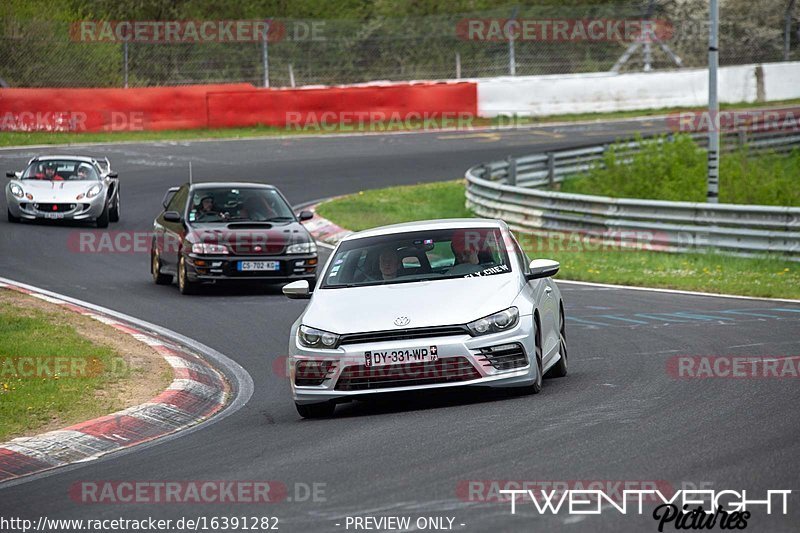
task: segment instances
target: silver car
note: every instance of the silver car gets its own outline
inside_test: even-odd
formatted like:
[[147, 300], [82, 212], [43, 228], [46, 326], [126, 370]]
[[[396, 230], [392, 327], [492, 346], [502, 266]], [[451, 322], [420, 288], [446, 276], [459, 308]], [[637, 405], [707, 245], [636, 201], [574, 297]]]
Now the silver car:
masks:
[[560, 263], [542, 258], [530, 262], [503, 220], [451, 219], [398, 224], [355, 233], [342, 240], [332, 253], [312, 293], [306, 280], [286, 284], [282, 292], [291, 299], [311, 298], [305, 310], [292, 327], [289, 345], [289, 372], [292, 396], [302, 417], [332, 416], [336, 403], [377, 394], [463, 386], [513, 387], [539, 393], [543, 376], [561, 377], [568, 373], [564, 307], [560, 291], [551, 277], [557, 273]]
[[97, 227], [104, 228], [111, 222], [120, 221], [120, 191], [118, 174], [111, 170], [109, 160], [78, 156], [37, 156], [30, 160], [24, 172], [7, 172], [6, 176], [11, 179], [6, 187], [7, 214], [9, 222], [40, 219], [84, 221], [95, 222]]

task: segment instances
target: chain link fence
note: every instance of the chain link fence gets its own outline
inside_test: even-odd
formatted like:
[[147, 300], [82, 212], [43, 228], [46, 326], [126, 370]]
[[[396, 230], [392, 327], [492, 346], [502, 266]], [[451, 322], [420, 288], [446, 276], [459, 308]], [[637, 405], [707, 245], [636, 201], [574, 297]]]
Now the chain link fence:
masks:
[[[12, 87], [128, 87], [241, 82], [278, 87], [359, 83], [379, 80], [396, 81], [578, 73], [616, 70], [622, 72], [706, 66], [707, 56], [707, 3], [690, 0], [665, 4], [573, 7], [524, 7], [444, 16], [360, 21], [330, 20], [282, 20], [270, 22], [283, 30], [280, 36], [263, 41], [164, 43], [129, 41], [86, 42], [75, 29], [79, 23], [6, 20], [0, 37], [0, 78]], [[723, 3], [720, 31], [720, 65], [731, 65], [800, 59], [800, 22], [796, 13], [749, 4], [749, 11], [740, 13]], [[517, 22], [566, 21], [572, 30], [577, 21], [657, 20], [670, 29], [660, 40], [589, 39], [571, 35], [568, 39], [541, 36], [488, 37], [491, 22], [506, 24], [509, 19]], [[475, 39], [464, 33], [473, 20], [485, 30]], [[764, 0], [781, 7], [779, 0]]]

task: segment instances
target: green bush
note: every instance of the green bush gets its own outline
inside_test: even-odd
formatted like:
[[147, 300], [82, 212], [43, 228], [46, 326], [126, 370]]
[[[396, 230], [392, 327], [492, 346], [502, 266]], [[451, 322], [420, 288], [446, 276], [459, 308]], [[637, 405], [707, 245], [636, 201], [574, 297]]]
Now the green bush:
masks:
[[[560, 190], [567, 192], [618, 197], [701, 202], [706, 202], [706, 153], [688, 135], [677, 135], [672, 142], [644, 141], [640, 152], [628, 158], [624, 157], [625, 148], [621, 144], [613, 145], [604, 158], [604, 165], [595, 167], [586, 174], [563, 182]], [[755, 155], [745, 149], [722, 153], [720, 171], [720, 203], [800, 206], [800, 151], [796, 150], [787, 156], [771, 153]]]

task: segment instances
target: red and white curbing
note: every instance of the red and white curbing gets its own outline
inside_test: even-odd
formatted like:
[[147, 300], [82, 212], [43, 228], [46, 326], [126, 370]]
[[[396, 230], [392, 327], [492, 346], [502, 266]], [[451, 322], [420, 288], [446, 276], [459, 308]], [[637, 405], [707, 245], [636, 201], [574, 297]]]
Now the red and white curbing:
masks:
[[[326, 244], [334, 247], [341, 239], [354, 232], [342, 228], [329, 220], [322, 217], [316, 212], [317, 207], [325, 201], [303, 208], [314, 213], [314, 217], [307, 221], [303, 222], [305, 227], [317, 242]], [[336, 199], [332, 197], [330, 200]]]
[[173, 369], [173, 380], [169, 387], [150, 401], [99, 418], [31, 437], [22, 437], [0, 444], [0, 482], [6, 481], [73, 463], [93, 460], [103, 455], [162, 437], [194, 425], [212, 416], [224, 407], [230, 394], [230, 387], [222, 375], [202, 358], [182, 347], [150, 332], [146, 332], [122, 321], [66, 301], [6, 282], [0, 282], [0, 287], [24, 293], [92, 318], [126, 333], [160, 353]]

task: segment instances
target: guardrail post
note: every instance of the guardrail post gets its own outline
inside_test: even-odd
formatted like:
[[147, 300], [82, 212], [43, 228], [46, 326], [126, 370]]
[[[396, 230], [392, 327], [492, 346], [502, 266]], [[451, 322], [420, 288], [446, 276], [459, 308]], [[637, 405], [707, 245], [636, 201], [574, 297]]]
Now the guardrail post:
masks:
[[742, 129], [737, 130], [738, 138], [737, 136], [738, 145], [740, 148], [744, 146], [747, 142], [747, 138], [746, 131], [744, 128], [740, 128]]
[[516, 185], [517, 181], [517, 163], [516, 159], [509, 155], [507, 158], [508, 167], [507, 170], [507, 185]]
[[551, 189], [554, 185], [555, 175], [555, 157], [554, 152], [548, 152], [547, 155], [548, 158], [547, 163], [547, 172], [548, 184]]

